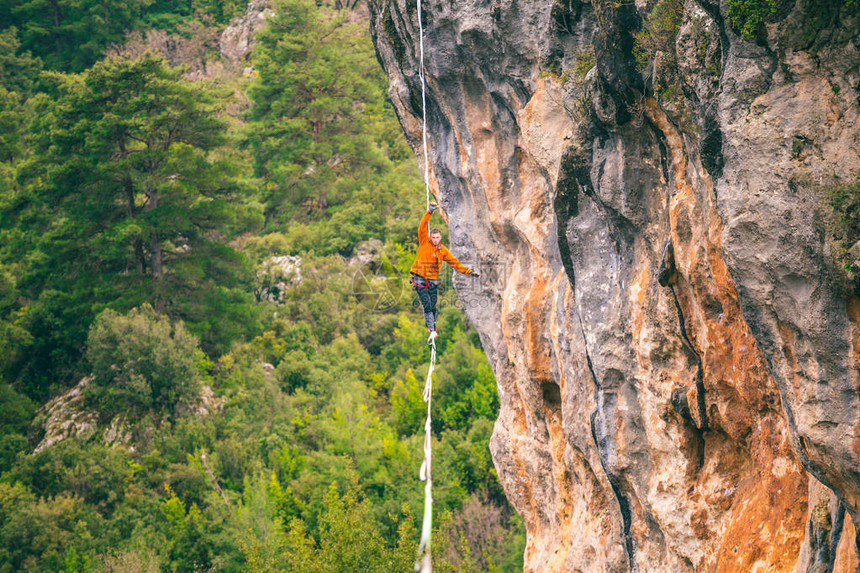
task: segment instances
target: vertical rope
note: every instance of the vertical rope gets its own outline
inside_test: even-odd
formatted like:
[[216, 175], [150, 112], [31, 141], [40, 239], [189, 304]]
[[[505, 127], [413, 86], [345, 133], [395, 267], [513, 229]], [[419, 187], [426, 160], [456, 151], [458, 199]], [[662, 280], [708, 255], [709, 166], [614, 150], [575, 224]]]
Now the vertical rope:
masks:
[[[421, 573], [432, 573], [431, 552], [432, 510], [432, 475], [431, 471], [432, 453], [431, 443], [432, 435], [431, 427], [432, 377], [436, 360], [436, 350], [435, 341], [430, 340], [431, 352], [431, 359], [423, 392], [423, 398], [427, 405], [427, 415], [425, 423], [424, 454], [424, 460], [419, 471], [420, 479], [425, 482], [425, 501], [421, 535], [418, 551], [418, 556], [414, 568]], [[429, 161], [427, 135], [426, 86], [424, 56], [422, 11], [422, 0], [417, 0], [417, 9], [419, 29], [419, 39], [420, 61], [419, 75], [421, 84], [422, 108], [423, 171], [426, 196], [426, 210], [430, 208]]]
[[432, 507], [432, 479], [431, 466], [432, 456], [431, 441], [432, 435], [431, 428], [432, 424], [431, 413], [432, 387], [432, 375], [435, 368], [436, 356], [436, 350], [435, 341], [430, 341], [431, 351], [431, 359], [423, 392], [423, 398], [427, 405], [427, 415], [425, 423], [424, 454], [424, 460], [420, 469], [420, 479], [425, 482], [425, 502], [421, 536], [418, 551], [418, 557], [414, 568], [421, 573], [432, 573], [431, 554]]
[[422, 4], [421, 0], [417, 0], [417, 6], [419, 30], [419, 39], [420, 61], [419, 76], [421, 84], [422, 96], [422, 118], [423, 164], [423, 169], [426, 197], [426, 208], [429, 209], [430, 201], [429, 172], [429, 159], [428, 154], [427, 131], [426, 94], [426, 88], [424, 58], [423, 30], [422, 13]]

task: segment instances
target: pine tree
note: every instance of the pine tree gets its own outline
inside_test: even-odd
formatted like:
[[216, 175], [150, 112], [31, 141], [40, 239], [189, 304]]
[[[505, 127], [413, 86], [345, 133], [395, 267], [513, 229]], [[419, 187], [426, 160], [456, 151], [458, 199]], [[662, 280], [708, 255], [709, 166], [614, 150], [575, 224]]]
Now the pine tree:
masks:
[[15, 0], [0, 0], [0, 18], [19, 27], [24, 48], [43, 58], [47, 68], [66, 71], [82, 71], [95, 62], [107, 46], [121, 41], [126, 31], [132, 29], [148, 4], [150, 0], [26, 0], [22, 2]]
[[38, 371], [59, 375], [60, 363], [74, 364], [95, 311], [108, 305], [122, 311], [148, 301], [158, 310], [183, 319], [211, 350], [215, 344], [223, 350], [236, 330], [253, 325], [250, 289], [245, 283], [251, 275], [242, 255], [225, 244], [229, 234], [247, 219], [240, 203], [232, 165], [216, 158], [217, 148], [225, 143], [225, 125], [218, 115], [211, 90], [182, 80], [179, 71], [169, 68], [160, 57], [148, 54], [134, 60], [110, 56], [82, 75], [53, 74], [57, 98], [40, 102], [41, 125], [34, 131], [47, 134], [35, 141], [39, 164], [31, 166], [28, 180], [39, 229], [20, 287], [26, 297], [33, 301], [22, 320], [36, 339], [33, 344], [48, 354]]
[[343, 202], [337, 188], [346, 178], [353, 187], [365, 169], [383, 169], [385, 160], [369, 133], [368, 124], [383, 97], [384, 82], [367, 38], [358, 31], [357, 25], [349, 23], [346, 13], [320, 7], [312, 0], [280, 0], [274, 4], [274, 14], [258, 37], [253, 63], [259, 78], [248, 90], [254, 104], [250, 112], [249, 141], [253, 151], [256, 171], [267, 183], [267, 214], [280, 223], [298, 215], [313, 216], [322, 212], [332, 203]]

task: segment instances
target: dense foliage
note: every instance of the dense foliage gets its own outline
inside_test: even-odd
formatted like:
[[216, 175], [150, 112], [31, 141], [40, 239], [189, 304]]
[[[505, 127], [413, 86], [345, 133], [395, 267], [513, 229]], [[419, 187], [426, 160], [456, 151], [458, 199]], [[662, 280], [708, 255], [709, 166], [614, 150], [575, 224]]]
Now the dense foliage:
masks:
[[90, 329], [87, 344], [87, 357], [93, 373], [92, 389], [89, 393], [93, 404], [102, 415], [110, 418], [119, 414], [139, 415], [154, 409], [172, 413], [179, 407], [192, 403], [198, 395], [196, 364], [199, 351], [197, 340], [187, 332], [181, 322], [172, 325], [166, 315], [159, 315], [148, 303], [122, 316], [108, 308], [97, 317]]
[[180, 2], [173, 0], [23, 0], [0, 0], [0, 20], [5, 28], [13, 25], [20, 32], [23, 48], [43, 60], [48, 69], [76, 72], [85, 70], [96, 62], [110, 45], [122, 42], [128, 32], [153, 26], [172, 29], [190, 17], [224, 23], [245, 10], [247, 4], [239, 0], [192, 0]]
[[765, 23], [772, 22], [785, 15], [797, 5], [808, 19], [804, 24], [803, 37], [806, 42], [812, 43], [820, 30], [840, 19], [855, 18], [860, 10], [860, 0], [841, 0], [807, 1], [797, 3], [784, 0], [726, 0], [728, 22], [735, 31], [747, 40], [764, 38]]
[[[363, 23], [352, 2], [277, 1], [253, 52], [253, 74], [218, 66], [217, 43], [206, 38], [245, 7], [231, 0], [151, 1], [32, 0], [0, 3], [0, 571], [98, 571], [411, 571], [424, 492], [418, 480], [425, 410], [421, 387], [428, 368], [425, 327], [405, 277], [414, 255], [415, 229], [425, 200], [415, 162], [385, 96], [386, 86]], [[434, 388], [435, 565], [438, 571], [513, 571], [522, 566], [523, 527], [502, 493], [487, 447], [499, 403], [493, 375], [476, 334], [465, 321], [449, 279], [441, 291], [439, 359]], [[79, 433], [61, 440], [60, 427], [75, 419]], [[288, 258], [292, 267], [274, 275], [270, 270]]]
[[860, 296], [860, 178], [847, 182], [837, 180], [827, 189], [827, 200], [825, 204], [824, 216], [833, 246], [833, 255], [837, 262], [846, 272], [851, 284], [851, 288], [856, 296]]
[[637, 68], [648, 73], [654, 93], [662, 100], [672, 100], [680, 97], [680, 77], [678, 71], [678, 57], [676, 51], [676, 40], [683, 21], [684, 13], [684, 3], [680, 0], [659, 0], [644, 19], [642, 29], [634, 35], [634, 56], [637, 62]]
[[758, 34], [764, 23], [776, 13], [779, 7], [777, 0], [728, 0], [727, 5], [728, 18], [733, 27], [746, 38], [753, 38]]
[[222, 237], [253, 225], [255, 217], [245, 205], [234, 174], [236, 167], [217, 157], [219, 147], [227, 144], [226, 127], [204, 86], [187, 83], [158, 56], [148, 54], [133, 60], [110, 56], [81, 75], [43, 74], [53, 97], [41, 93], [26, 102], [32, 117], [29, 152], [18, 173], [21, 190], [9, 192], [8, 227], [4, 226], [4, 247], [17, 271], [19, 293], [27, 300], [15, 321], [31, 333], [9, 364], [11, 378], [33, 397], [43, 397], [60, 378], [82, 374], [80, 359], [86, 330], [101, 305], [126, 309], [144, 302], [185, 320], [209, 351], [224, 352], [240, 332], [253, 332], [258, 320], [248, 292], [251, 271], [246, 256], [223, 243]]
[[[413, 162], [411, 153], [391, 117], [385, 94], [385, 80], [359, 24], [349, 23], [346, 14], [320, 11], [313, 0], [305, 0], [279, 4], [279, 11], [259, 37], [253, 60], [258, 79], [247, 90], [255, 103], [248, 112], [248, 138], [256, 173], [263, 181], [262, 198], [265, 205], [268, 228], [276, 230], [291, 222], [285, 235], [286, 247], [296, 250], [313, 250], [318, 254], [340, 253], [347, 255], [361, 238], [376, 237], [404, 241], [415, 225], [408, 217], [416, 204], [400, 191], [414, 189], [414, 173], [403, 173]], [[319, 220], [328, 220], [330, 225], [312, 225]]]

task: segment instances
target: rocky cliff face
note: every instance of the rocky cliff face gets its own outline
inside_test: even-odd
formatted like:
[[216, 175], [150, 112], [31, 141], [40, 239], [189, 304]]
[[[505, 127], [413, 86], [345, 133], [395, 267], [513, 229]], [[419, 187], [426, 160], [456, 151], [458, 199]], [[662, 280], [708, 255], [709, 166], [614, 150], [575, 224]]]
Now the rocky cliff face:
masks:
[[266, 18], [272, 13], [269, 0], [251, 0], [244, 16], [234, 18], [230, 25], [225, 29], [220, 38], [219, 45], [222, 57], [234, 67], [247, 64], [246, 60], [250, 54], [253, 46], [255, 33], [264, 26]]
[[[460, 293], [494, 367], [502, 406], [490, 447], [506, 492], [527, 524], [526, 571], [854, 571], [858, 567], [856, 524], [860, 510], [860, 304], [828, 229], [827, 190], [860, 175], [858, 8], [853, 1], [780, 0], [760, 25], [733, 5], [705, 1], [523, 0], [428, 0], [424, 6], [432, 185], [449, 220], [453, 252], [485, 272], [480, 287], [463, 284]], [[416, 5], [402, 0], [371, 0], [372, 32], [404, 130], [420, 154], [421, 105]]]

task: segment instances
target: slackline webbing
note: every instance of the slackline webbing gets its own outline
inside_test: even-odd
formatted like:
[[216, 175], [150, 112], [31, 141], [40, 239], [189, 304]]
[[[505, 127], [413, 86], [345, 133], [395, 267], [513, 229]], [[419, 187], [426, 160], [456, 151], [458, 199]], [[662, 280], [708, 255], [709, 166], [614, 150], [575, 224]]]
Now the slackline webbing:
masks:
[[420, 479], [425, 481], [425, 502], [422, 529], [418, 552], [418, 558], [415, 564], [415, 570], [421, 573], [431, 573], [432, 569], [431, 558], [432, 505], [432, 481], [431, 466], [432, 456], [431, 441], [432, 437], [431, 426], [432, 377], [436, 360], [436, 351], [435, 340], [430, 340], [431, 358], [423, 393], [423, 398], [427, 405], [427, 415], [425, 423], [424, 454], [424, 460], [420, 469]]
[[[414, 568], [421, 573], [432, 573], [431, 552], [432, 508], [432, 480], [431, 467], [432, 455], [431, 442], [432, 438], [431, 425], [432, 377], [436, 360], [436, 351], [435, 340], [430, 338], [431, 358], [423, 393], [423, 398], [427, 405], [427, 415], [425, 423], [424, 458], [419, 474], [421, 480], [425, 481], [425, 500], [423, 521], [417, 559]], [[419, 39], [420, 61], [419, 75], [422, 93], [422, 122], [423, 166], [427, 211], [430, 207], [429, 163], [427, 136], [426, 90], [424, 59], [422, 9], [422, 0], [417, 0], [417, 9], [419, 29]]]

